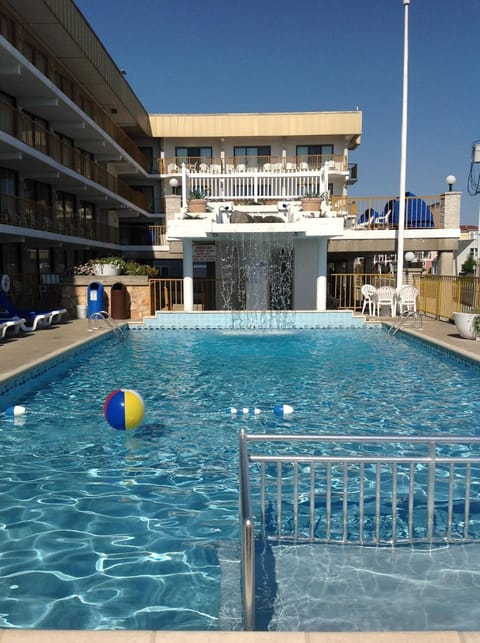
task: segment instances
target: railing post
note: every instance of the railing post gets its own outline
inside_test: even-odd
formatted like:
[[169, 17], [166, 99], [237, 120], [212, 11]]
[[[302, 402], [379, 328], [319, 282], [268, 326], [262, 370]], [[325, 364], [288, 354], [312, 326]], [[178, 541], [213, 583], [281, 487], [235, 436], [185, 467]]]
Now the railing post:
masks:
[[433, 533], [435, 498], [435, 481], [436, 459], [436, 444], [434, 440], [429, 443], [429, 457], [430, 459], [428, 467], [428, 479], [427, 502], [427, 537], [429, 541], [431, 541]]
[[245, 429], [241, 429], [239, 441], [240, 469], [240, 519], [241, 541], [241, 585], [243, 616], [243, 628], [250, 631], [255, 629], [255, 560], [254, 523], [251, 511], [251, 503], [248, 464], [247, 435]]

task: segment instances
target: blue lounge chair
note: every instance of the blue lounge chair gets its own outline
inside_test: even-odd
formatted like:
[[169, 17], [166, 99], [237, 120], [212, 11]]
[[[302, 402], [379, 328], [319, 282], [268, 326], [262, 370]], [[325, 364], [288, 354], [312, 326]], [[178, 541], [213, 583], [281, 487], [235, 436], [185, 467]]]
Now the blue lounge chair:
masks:
[[58, 323], [66, 313], [66, 309], [61, 308], [37, 311], [17, 308], [13, 302], [8, 297], [5, 292], [0, 291], [0, 305], [8, 312], [4, 313], [0, 313], [0, 322], [14, 319], [18, 320], [24, 318], [22, 330], [25, 332], [36, 330], [38, 328], [52, 325], [52, 323]]

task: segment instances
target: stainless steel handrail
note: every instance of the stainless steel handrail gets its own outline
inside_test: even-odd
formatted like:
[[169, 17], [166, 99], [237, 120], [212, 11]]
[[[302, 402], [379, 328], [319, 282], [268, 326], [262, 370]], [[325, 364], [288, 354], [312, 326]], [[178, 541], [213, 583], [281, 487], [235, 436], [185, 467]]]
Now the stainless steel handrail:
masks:
[[254, 522], [251, 504], [248, 457], [246, 438], [246, 433], [243, 428], [240, 433], [240, 514], [241, 536], [242, 597], [243, 607], [243, 626], [245, 630], [255, 630], [255, 553], [254, 530]]
[[[480, 541], [480, 531], [472, 513], [472, 503], [478, 506], [477, 488], [480, 481], [480, 436], [317, 435], [271, 434], [250, 435], [243, 428], [240, 434], [240, 513], [242, 540], [242, 593], [245, 629], [255, 629], [255, 553], [254, 512], [258, 513], [259, 525], [257, 537], [285, 542], [315, 542], [363, 545], [387, 545], [425, 543], [460, 543]], [[383, 454], [371, 452], [372, 444], [391, 445], [392, 451]], [[312, 453], [294, 454], [295, 447], [304, 449], [310, 445]], [[275, 443], [283, 443], [281, 453], [275, 453]], [[318, 445], [323, 445], [322, 455], [314, 452]], [[260, 469], [252, 476], [251, 468]]]

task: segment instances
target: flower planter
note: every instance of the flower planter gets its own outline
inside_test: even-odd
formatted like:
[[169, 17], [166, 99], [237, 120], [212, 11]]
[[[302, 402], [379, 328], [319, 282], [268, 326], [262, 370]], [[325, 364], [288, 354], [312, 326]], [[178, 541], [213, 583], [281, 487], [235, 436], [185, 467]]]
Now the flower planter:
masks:
[[207, 199], [191, 199], [188, 203], [188, 213], [207, 213]]
[[114, 264], [109, 263], [105, 264], [99, 263], [94, 263], [94, 274], [98, 276], [115, 276], [121, 274], [120, 268]]
[[474, 324], [475, 319], [478, 315], [473, 313], [455, 312], [453, 314], [455, 325], [459, 334], [462, 338], [471, 339], [476, 339], [477, 335]]
[[304, 197], [301, 201], [303, 211], [320, 211], [320, 207], [321, 201], [320, 197]]

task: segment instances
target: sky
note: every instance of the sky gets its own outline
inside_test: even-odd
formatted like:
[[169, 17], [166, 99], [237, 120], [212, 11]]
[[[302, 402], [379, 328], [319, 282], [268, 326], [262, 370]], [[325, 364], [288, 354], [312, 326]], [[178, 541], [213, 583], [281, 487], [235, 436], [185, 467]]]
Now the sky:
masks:
[[[119, 68], [126, 71], [127, 81], [149, 113], [293, 112], [362, 110], [363, 124], [361, 145], [350, 154], [350, 161], [358, 164], [358, 183], [349, 189], [350, 196], [397, 196], [400, 184], [404, 22], [404, 0], [74, 0]], [[457, 178], [454, 189], [462, 192], [462, 224], [477, 224], [480, 216], [480, 195], [468, 195], [473, 143], [480, 138], [480, 0], [412, 0], [408, 6], [409, 45], [407, 122], [406, 191], [429, 197], [447, 189], [446, 176], [452, 174]], [[480, 174], [480, 162], [472, 167], [476, 179]]]

